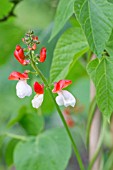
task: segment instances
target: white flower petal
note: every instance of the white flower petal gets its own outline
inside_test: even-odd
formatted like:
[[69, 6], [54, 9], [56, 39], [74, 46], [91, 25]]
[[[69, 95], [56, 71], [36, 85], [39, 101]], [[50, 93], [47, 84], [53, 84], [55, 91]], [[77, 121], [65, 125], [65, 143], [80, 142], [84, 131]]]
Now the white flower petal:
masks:
[[27, 84], [26, 80], [19, 80], [16, 86], [16, 93], [19, 98], [24, 98], [26, 96], [30, 96], [32, 93], [32, 88]]
[[64, 105], [64, 101], [62, 95], [58, 95], [56, 98], [56, 103], [60, 106]]
[[62, 90], [58, 92], [58, 96], [56, 97], [56, 101], [59, 106], [65, 105], [63, 106], [67, 107], [70, 106], [74, 107], [76, 102], [76, 100], [74, 96], [69, 92], [66, 90]]
[[42, 94], [38, 94], [40, 95], [35, 95], [34, 99], [32, 101], [32, 106], [35, 108], [39, 108], [41, 105], [43, 101], [43, 96], [45, 95]]

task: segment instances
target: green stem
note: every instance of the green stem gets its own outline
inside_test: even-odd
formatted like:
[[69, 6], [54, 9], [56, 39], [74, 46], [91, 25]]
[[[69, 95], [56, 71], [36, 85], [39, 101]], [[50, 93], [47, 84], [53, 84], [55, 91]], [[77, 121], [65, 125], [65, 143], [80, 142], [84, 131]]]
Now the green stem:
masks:
[[91, 126], [92, 121], [94, 114], [94, 112], [96, 108], [96, 102], [95, 97], [94, 97], [90, 105], [88, 117], [88, 120], [86, 130], [86, 143], [88, 147], [89, 145], [89, 138]]
[[31, 64], [34, 70], [39, 74], [42, 79], [44, 83], [47, 87], [50, 94], [55, 104], [57, 110], [61, 119], [66, 130], [73, 146], [74, 151], [76, 155], [76, 157], [78, 161], [80, 168], [80, 170], [84, 170], [84, 166], [82, 162], [82, 160], [76, 145], [73, 138], [71, 133], [68, 127], [61, 111], [55, 100], [54, 96], [53, 95], [46, 79], [44, 76], [33, 61], [31, 58]]
[[91, 170], [93, 166], [93, 165], [95, 162], [98, 156], [101, 149], [103, 140], [106, 127], [107, 122], [106, 118], [103, 118], [103, 126], [101, 131], [99, 140], [97, 148], [93, 157], [90, 163], [89, 162], [88, 170]]
[[22, 136], [10, 133], [6, 133], [5, 135], [12, 138], [24, 141], [27, 141], [27, 138], [24, 136]]

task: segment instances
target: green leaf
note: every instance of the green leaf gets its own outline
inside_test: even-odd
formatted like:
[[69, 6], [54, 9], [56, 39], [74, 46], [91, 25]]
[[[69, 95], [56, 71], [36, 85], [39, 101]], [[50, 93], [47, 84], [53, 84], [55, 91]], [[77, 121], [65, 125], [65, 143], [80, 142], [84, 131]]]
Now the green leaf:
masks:
[[34, 112], [36, 113], [32, 112], [31, 114], [31, 111], [28, 112], [26, 107], [24, 105], [19, 111], [18, 115], [14, 118], [10, 120], [10, 122], [8, 124], [9, 127], [16, 124], [17, 123], [18, 123], [24, 128], [28, 135], [36, 135], [42, 131], [44, 127], [44, 121], [43, 116], [38, 114], [39, 113]]
[[109, 40], [106, 44], [106, 49], [109, 54], [109, 55], [113, 56], [113, 29], [112, 32], [110, 36]]
[[86, 68], [89, 75], [92, 80], [93, 80], [94, 84], [95, 84], [96, 71], [97, 65], [98, 67], [99, 62], [98, 58], [97, 58], [93, 60], [88, 63], [87, 68]]
[[112, 0], [108, 0], [108, 2], [113, 3], [113, 1]]
[[53, 59], [51, 68], [50, 73], [50, 78], [51, 82], [55, 81], [59, 81], [57, 80], [61, 79], [65, 78], [67, 74], [71, 63], [86, 52], [88, 49], [88, 45], [84, 35], [81, 29], [82, 28], [76, 27], [78, 28], [74, 27], [75, 28], [70, 28], [62, 35], [57, 44], [55, 49]]
[[36, 135], [42, 131], [44, 127], [44, 120], [42, 116], [37, 114], [38, 113], [34, 113], [30, 114], [28, 113], [26, 114], [25, 114], [19, 122], [21, 126], [25, 129], [28, 135]]
[[14, 161], [16, 168], [16, 170], [65, 170], [71, 154], [71, 146], [70, 141], [65, 130], [63, 129], [58, 128], [58, 129], [51, 130], [44, 133], [40, 135], [37, 136], [39, 137], [30, 140], [26, 142], [19, 142], [19, 143], [16, 147], [14, 154]]
[[8, 126], [9, 127], [14, 125], [21, 120], [26, 113], [27, 112], [27, 108], [24, 106], [22, 106], [19, 111], [17, 116], [13, 118], [9, 121]]
[[[13, 58], [13, 55], [16, 44], [18, 44], [19, 41], [20, 43], [20, 37], [24, 36], [23, 35], [23, 31], [24, 32], [21, 28], [21, 27], [16, 26], [12, 21], [13, 20], [9, 20], [6, 22], [4, 22], [0, 24], [0, 32], [2, 32], [1, 36], [0, 47], [1, 47], [0, 54], [0, 65], [5, 64], [3, 63], [7, 62], [11, 55], [12, 55]], [[7, 33], [6, 31], [7, 29]]]
[[11, 166], [9, 165], [13, 164], [13, 155], [14, 149], [16, 145], [18, 142], [18, 140], [13, 139], [9, 139], [11, 140], [8, 140], [4, 149], [5, 149], [4, 152], [5, 160], [8, 166]]
[[106, 0], [75, 0], [75, 12], [78, 19], [81, 24], [86, 36], [90, 47], [93, 52], [99, 56], [100, 56], [102, 52], [105, 48], [105, 45], [108, 40], [112, 30], [113, 26], [113, 4], [110, 3]]
[[76, 0], [67, 0], [63, 1], [65, 0], [60, 0], [59, 4], [58, 5], [56, 14], [55, 18], [55, 22], [51, 37], [50, 36], [50, 41], [56, 34], [57, 36], [57, 33], [61, 30], [64, 25], [72, 15], [74, 12], [74, 1]]
[[8, 15], [8, 14], [11, 9], [13, 5], [13, 4], [10, 3], [9, 0], [4, 0], [0, 2], [0, 18], [1, 20], [4, 16]]
[[82, 78], [83, 77], [87, 76], [87, 74], [85, 66], [83, 66], [83, 64], [78, 60], [76, 61], [75, 59], [75, 63], [74, 61], [70, 66], [69, 71], [66, 77], [66, 79], [72, 80], [74, 82], [78, 81], [77, 80]]
[[41, 107], [42, 114], [44, 115], [48, 115], [52, 114], [55, 107], [54, 103], [51, 96], [50, 95], [50, 94], [47, 89], [45, 89], [44, 94], [44, 101]]
[[96, 97], [98, 106], [101, 112], [109, 119], [113, 111], [113, 58], [109, 57], [103, 57], [103, 58], [98, 66], [96, 70], [96, 76], [95, 80], [96, 88]]

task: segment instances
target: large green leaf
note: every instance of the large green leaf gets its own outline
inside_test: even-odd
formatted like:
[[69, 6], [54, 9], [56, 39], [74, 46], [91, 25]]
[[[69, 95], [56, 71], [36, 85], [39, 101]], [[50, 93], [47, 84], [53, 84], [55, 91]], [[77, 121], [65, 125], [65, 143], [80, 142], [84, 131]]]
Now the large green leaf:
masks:
[[51, 82], [55, 81], [59, 81], [57, 80], [61, 79], [65, 78], [68, 72], [68, 70], [70, 66], [70, 64], [80, 56], [85, 53], [88, 49], [88, 45], [84, 35], [80, 27], [73, 27], [75, 28], [70, 28], [62, 35], [57, 44], [55, 49], [53, 59], [51, 68], [50, 73], [50, 78]]
[[28, 135], [36, 135], [42, 131], [44, 127], [44, 120], [42, 115], [40, 115], [37, 113], [32, 112], [33, 110], [28, 112], [26, 107], [23, 106], [19, 111], [18, 115], [14, 118], [10, 120], [10, 123], [9, 121], [8, 126], [11, 126], [16, 124], [17, 123], [18, 123], [24, 128]]
[[112, 30], [113, 26], [113, 4], [112, 4], [106, 0], [75, 0], [75, 12], [78, 19], [82, 26], [90, 46], [91, 50], [99, 56], [100, 56], [105, 47], [105, 45], [108, 40]]
[[76, 83], [77, 80], [82, 78], [83, 77], [87, 76], [86, 68], [85, 67], [82, 63], [83, 62], [81, 62], [78, 60], [74, 62], [70, 65], [69, 71], [66, 77], [66, 79], [72, 80], [74, 82], [75, 81]]
[[0, 65], [5, 63], [7, 60], [8, 62], [8, 60], [12, 53], [12, 57], [13, 55], [16, 44], [18, 44], [19, 41], [20, 43], [20, 37], [24, 36], [23, 35], [23, 31], [24, 32], [21, 28], [21, 27], [15, 25], [13, 21], [11, 20], [9, 20], [9, 21], [1, 23], [0, 26], [0, 32], [2, 32], [1, 35], [0, 48], [1, 46], [0, 55]]
[[99, 108], [103, 114], [107, 116], [107, 118], [110, 118], [110, 116], [113, 111], [113, 58], [109, 57], [103, 57], [103, 58], [98, 66], [96, 70], [96, 77], [95, 81], [96, 87], [96, 93], [97, 103], [99, 107]]
[[76, 0], [67, 0], [63, 1], [65, 0], [60, 0], [59, 4], [58, 5], [57, 12], [56, 10], [55, 22], [54, 26], [50, 40], [61, 30], [64, 25], [68, 20], [74, 12], [74, 1]]
[[113, 56], [113, 29], [112, 32], [110, 36], [109, 40], [106, 44], [106, 49], [109, 54], [109, 55]]
[[4, 0], [0, 1], [0, 18], [1, 20], [4, 16], [8, 15], [8, 14], [11, 9], [13, 5], [13, 4], [8, 1], [10, 0]]
[[58, 128], [58, 129], [51, 130], [44, 133], [40, 135], [36, 138], [34, 138], [26, 142], [20, 142], [16, 147], [14, 154], [14, 161], [16, 168], [16, 170], [64, 170], [66, 167], [71, 154], [71, 146], [70, 141], [64, 129], [62, 129]]
[[55, 13], [55, 8], [52, 8], [52, 4], [51, 3], [53, 2], [46, 0], [22, 0], [21, 3], [19, 3], [15, 9], [15, 13], [18, 17], [16, 19], [16, 23], [22, 27], [26, 29], [40, 28], [44, 28], [49, 25], [50, 22], [52, 21], [54, 13]]
[[93, 80], [94, 84], [95, 84], [96, 71], [97, 65], [98, 67], [99, 62], [98, 58], [97, 58], [93, 60], [88, 63], [87, 67], [87, 71], [92, 80]]
[[38, 113], [34, 113], [30, 114], [28, 113], [26, 114], [25, 114], [19, 122], [21, 126], [25, 129], [28, 135], [36, 135], [42, 131], [44, 127], [44, 120], [42, 116], [37, 114]]

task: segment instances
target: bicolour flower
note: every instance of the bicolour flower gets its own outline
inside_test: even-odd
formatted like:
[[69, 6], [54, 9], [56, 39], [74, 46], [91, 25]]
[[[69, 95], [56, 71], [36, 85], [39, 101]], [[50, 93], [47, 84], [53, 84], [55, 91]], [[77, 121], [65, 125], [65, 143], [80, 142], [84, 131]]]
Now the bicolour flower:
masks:
[[54, 83], [54, 89], [51, 91], [54, 93], [58, 93], [58, 96], [56, 98], [56, 103], [60, 106], [64, 105], [66, 107], [70, 106], [74, 107], [75, 106], [76, 100], [74, 96], [69, 92], [66, 90], [61, 90], [64, 88], [70, 85], [72, 82], [71, 80], [61, 80], [58, 82]]
[[34, 85], [34, 90], [36, 93], [36, 94], [33, 99], [32, 102], [32, 106], [35, 108], [39, 108], [41, 105], [43, 101], [44, 95], [44, 85], [40, 84], [37, 82], [35, 82]]
[[39, 58], [39, 62], [44, 62], [46, 59], [46, 49], [47, 48], [43, 47], [40, 52]]
[[16, 86], [16, 93], [19, 98], [24, 98], [26, 96], [30, 96], [32, 93], [32, 89], [27, 83], [27, 79], [29, 79], [28, 75], [25, 71], [25, 73], [22, 73], [14, 71], [14, 72], [11, 73], [8, 78], [10, 80], [18, 80], [18, 82]]
[[24, 53], [23, 48], [20, 47], [22, 46], [17, 45], [15, 50], [14, 53], [15, 58], [23, 65], [25, 65], [29, 64], [29, 60], [26, 60], [25, 57]]

